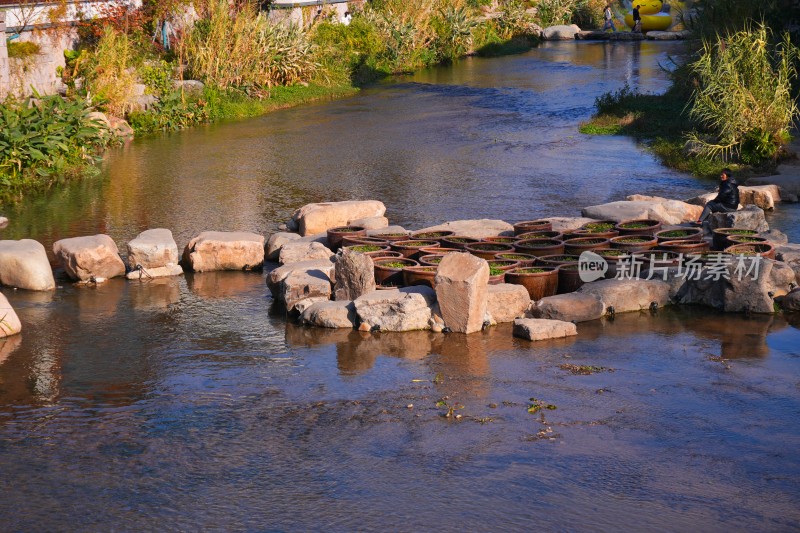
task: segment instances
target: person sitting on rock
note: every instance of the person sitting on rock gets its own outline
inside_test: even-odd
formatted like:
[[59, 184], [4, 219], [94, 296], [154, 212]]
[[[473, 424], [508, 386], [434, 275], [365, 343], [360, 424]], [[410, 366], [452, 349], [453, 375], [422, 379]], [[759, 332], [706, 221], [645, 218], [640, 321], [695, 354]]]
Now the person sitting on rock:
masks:
[[730, 169], [727, 168], [722, 170], [720, 177], [720, 183], [718, 195], [706, 204], [699, 219], [697, 220], [697, 224], [702, 224], [712, 213], [737, 211], [740, 201], [738, 185], [733, 177]]

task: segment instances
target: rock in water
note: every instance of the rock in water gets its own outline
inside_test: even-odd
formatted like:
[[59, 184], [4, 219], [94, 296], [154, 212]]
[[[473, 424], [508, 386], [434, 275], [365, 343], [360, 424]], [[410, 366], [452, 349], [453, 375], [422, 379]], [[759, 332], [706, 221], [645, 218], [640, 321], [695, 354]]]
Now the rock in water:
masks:
[[[163, 277], [183, 274], [182, 268], [178, 264], [179, 260], [178, 249], [170, 230], [166, 229], [153, 229], [142, 232], [134, 239], [127, 243], [128, 259], [131, 272], [127, 275], [128, 279], [148, 279], [152, 277]], [[147, 275], [136, 270], [139, 265]]]
[[264, 260], [264, 237], [253, 233], [245, 232], [221, 232], [212, 231], [201, 233], [187, 244], [184, 250], [182, 260], [184, 267], [199, 272], [222, 270], [256, 270], [262, 268]]
[[64, 268], [67, 274], [71, 279], [79, 281], [88, 281], [92, 278], [110, 278], [125, 275], [125, 266], [119, 255], [119, 251], [115, 243], [108, 235], [99, 234], [93, 236], [77, 237], [60, 240], [54, 243], [53, 251], [56, 258]]
[[415, 286], [396, 290], [384, 290], [376, 291], [366, 294], [355, 300], [354, 304], [358, 318], [362, 325], [366, 323], [383, 331], [390, 331], [397, 332], [429, 329], [432, 315], [432, 308], [435, 304], [436, 298], [433, 289], [425, 286]]
[[54, 290], [56, 286], [48, 258], [44, 246], [35, 240], [25, 239], [19, 241], [7, 240], [0, 241], [0, 284], [21, 289], [40, 291]]
[[488, 311], [492, 318], [497, 323], [503, 323], [512, 322], [517, 318], [523, 316], [530, 305], [531, 301], [530, 297], [526, 288], [521, 285], [502, 283], [503, 284], [488, 285]]
[[760, 208], [754, 205], [749, 205], [740, 210], [728, 213], [714, 213], [709, 217], [711, 229], [724, 228], [733, 228], [753, 230], [759, 232], [764, 232], [769, 231], [769, 226], [765, 218], [764, 211]]
[[305, 272], [319, 278], [325, 278], [330, 282], [334, 275], [334, 263], [329, 260], [312, 260], [286, 265], [273, 270], [268, 274], [266, 282], [268, 287], [271, 292], [274, 299], [278, 301], [283, 301], [283, 297], [284, 291], [281, 287], [285, 279], [291, 274], [295, 272]]
[[487, 219], [478, 219], [476, 220], [463, 220], [451, 221], [418, 230], [418, 232], [452, 231], [458, 236], [479, 239], [501, 235], [513, 235], [513, 225], [501, 220]]
[[326, 302], [316, 302], [303, 311], [301, 319], [303, 323], [315, 326], [329, 328], [347, 328], [351, 329], [355, 327], [356, 315], [355, 307], [353, 301], [328, 301]]
[[514, 321], [513, 336], [533, 341], [537, 341], [560, 338], [564, 338], [577, 335], [577, 329], [574, 323], [556, 320], [540, 319], [517, 319]]
[[451, 331], [461, 333], [472, 333], [482, 330], [488, 306], [488, 289], [489, 267], [487, 261], [466, 253], [452, 253], [446, 255], [439, 265], [436, 276], [436, 294], [443, 319], [446, 325]]
[[20, 321], [16, 313], [4, 295], [0, 292], [0, 338], [2, 338], [17, 334], [21, 332], [22, 326]]
[[606, 311], [603, 303], [592, 295], [579, 293], [569, 293], [543, 298], [537, 301], [535, 306], [532, 310], [532, 317], [574, 322], [583, 322], [601, 318]]
[[323, 259], [331, 260], [335, 255], [329, 248], [318, 242], [301, 242], [295, 241], [285, 243], [279, 253], [279, 258], [278, 262], [282, 264], [289, 264], [304, 261]]
[[336, 257], [335, 264], [335, 300], [354, 300], [376, 289], [374, 270], [374, 264], [371, 258], [363, 254], [344, 249], [341, 254]]
[[297, 231], [303, 236], [324, 232], [328, 229], [347, 225], [350, 220], [369, 217], [381, 217], [385, 214], [386, 208], [382, 202], [373, 200], [355, 201], [329, 202], [308, 204], [300, 208], [293, 213], [292, 218], [288, 224], [289, 228]]
[[616, 313], [621, 313], [635, 311], [648, 310], [653, 303], [660, 307], [670, 304], [670, 284], [659, 280], [625, 279], [609, 279], [585, 284], [576, 292], [593, 296], [602, 302], [605, 308], [613, 307]]

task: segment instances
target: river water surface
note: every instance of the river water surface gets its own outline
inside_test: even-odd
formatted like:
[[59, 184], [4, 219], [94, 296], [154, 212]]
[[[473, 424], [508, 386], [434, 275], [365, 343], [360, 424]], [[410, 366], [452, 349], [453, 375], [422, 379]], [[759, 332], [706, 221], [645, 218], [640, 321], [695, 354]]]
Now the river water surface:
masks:
[[[532, 344], [512, 338], [509, 325], [467, 337], [426, 333], [386, 334], [312, 330], [288, 324], [269, 296], [261, 274], [209, 273], [141, 284], [114, 280], [96, 288], [77, 288], [66, 282], [53, 295], [3, 289], [24, 323], [23, 334], [0, 343], [0, 531], [229, 530], [241, 531], [356, 530], [797, 530], [800, 526], [800, 318], [725, 316], [694, 309], [664, 310], [581, 324], [576, 339]], [[101, 179], [82, 181], [12, 208], [3, 238], [37, 238], [48, 247], [55, 239], [104, 232], [122, 244], [146, 228], [170, 227], [180, 247], [203, 229], [272, 232], [299, 206], [312, 201], [375, 198], [385, 201], [391, 221], [413, 228], [459, 218], [499, 218], [512, 221], [550, 215], [578, 215], [581, 207], [638, 193], [683, 198], [714, 186], [664, 168], [627, 138], [581, 136], [576, 125], [590, 116], [595, 96], [626, 84], [649, 92], [665, 89], [667, 56], [683, 53], [680, 43], [554, 43], [514, 57], [469, 60], [381, 84], [349, 99], [278, 112], [264, 117], [137, 141], [109, 155]], [[798, 210], [782, 205], [770, 222], [796, 238]], [[576, 376], [567, 365], [592, 365], [596, 373]], [[530, 414], [532, 397], [554, 408]], [[444, 418], [448, 405], [462, 418]]]

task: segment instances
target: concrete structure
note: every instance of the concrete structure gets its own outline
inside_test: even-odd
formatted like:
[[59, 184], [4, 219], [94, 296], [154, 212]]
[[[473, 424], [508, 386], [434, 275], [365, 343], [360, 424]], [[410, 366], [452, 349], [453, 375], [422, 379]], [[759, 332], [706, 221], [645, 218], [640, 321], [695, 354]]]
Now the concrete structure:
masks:
[[357, 5], [363, 4], [363, 0], [350, 1], [344, 0], [276, 0], [271, 4], [270, 20], [277, 22], [287, 22], [301, 26], [307, 26], [313, 23], [319, 11], [326, 13], [332, 12], [337, 20], [342, 20], [345, 12], [349, 10], [348, 4]]
[[3, 98], [9, 92], [9, 70], [7, 49], [7, 45], [5, 37], [6, 29], [6, 15], [4, 11], [0, 11], [0, 98]]

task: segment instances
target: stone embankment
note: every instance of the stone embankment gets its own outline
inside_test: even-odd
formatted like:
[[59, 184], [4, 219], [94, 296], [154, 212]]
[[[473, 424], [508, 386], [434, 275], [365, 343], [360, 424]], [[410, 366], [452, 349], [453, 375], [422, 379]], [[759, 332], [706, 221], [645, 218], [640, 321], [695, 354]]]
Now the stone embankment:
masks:
[[[413, 232], [389, 224], [385, 206], [379, 201], [330, 202], [305, 205], [293, 214], [286, 231], [265, 236], [243, 232], [203, 231], [187, 243], [181, 255], [169, 229], [148, 229], [126, 244], [127, 264], [110, 235], [68, 237], [53, 244], [53, 252], [64, 276], [78, 283], [100, 283], [117, 276], [143, 282], [159, 277], [223, 270], [260, 270], [267, 266], [266, 285], [274, 300], [285, 307], [289, 316], [313, 327], [357, 329], [364, 332], [427, 330], [435, 332], [471, 334], [500, 323], [514, 323], [514, 335], [533, 341], [570, 337], [577, 333], [576, 324], [626, 312], [651, 312], [671, 304], [701, 305], [729, 312], [768, 313], [800, 309], [800, 245], [788, 243], [785, 235], [768, 227], [763, 209], [774, 209], [778, 202], [794, 199], [793, 194], [771, 184], [743, 188], [743, 205], [737, 212], [713, 215], [702, 231], [692, 226], [709, 194], [685, 202], [635, 194], [626, 200], [587, 207], [580, 217], [557, 217], [513, 224], [490, 219], [450, 221]], [[28, 290], [51, 291], [57, 287], [43, 246], [34, 240], [0, 241], [0, 285]], [[22, 324], [5, 298], [0, 294], [0, 338], [21, 332]], [[596, 258], [606, 263], [603, 268], [589, 267]]]

